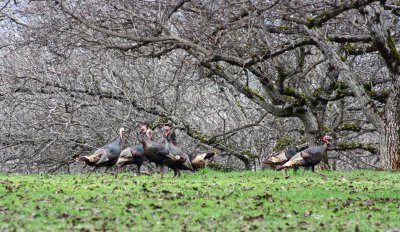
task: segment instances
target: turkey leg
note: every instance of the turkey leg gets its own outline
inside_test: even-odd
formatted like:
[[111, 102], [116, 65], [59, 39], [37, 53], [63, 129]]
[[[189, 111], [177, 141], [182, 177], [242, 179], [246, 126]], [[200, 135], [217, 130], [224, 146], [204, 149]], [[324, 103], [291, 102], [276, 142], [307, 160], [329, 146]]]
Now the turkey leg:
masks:
[[161, 174], [161, 178], [163, 178], [163, 177], [164, 172], [163, 174], [164, 169], [163, 171], [164, 167], [163, 165], [156, 164], [156, 168], [158, 173]]
[[313, 172], [325, 178], [327, 176], [323, 174], [318, 172]]
[[311, 168], [312, 172], [321, 176], [325, 178], [327, 176], [323, 174], [315, 171], [315, 166], [312, 166]]
[[121, 173], [124, 166], [122, 165], [118, 167], [116, 171], [117, 173]]
[[289, 178], [289, 176], [287, 170], [288, 169], [284, 169], [284, 173], [283, 171], [284, 178], [287, 178], [285, 179]]
[[173, 169], [174, 173], [173, 179], [174, 177], [175, 179], [178, 175], [178, 173], [177, 169]]
[[117, 172], [109, 172], [109, 170], [111, 167], [112, 166], [107, 166], [104, 173], [109, 173], [109, 174], [114, 176], [115, 178], [119, 175], [118, 174]]
[[98, 167], [97, 166], [93, 168], [89, 173], [87, 177], [88, 178]]

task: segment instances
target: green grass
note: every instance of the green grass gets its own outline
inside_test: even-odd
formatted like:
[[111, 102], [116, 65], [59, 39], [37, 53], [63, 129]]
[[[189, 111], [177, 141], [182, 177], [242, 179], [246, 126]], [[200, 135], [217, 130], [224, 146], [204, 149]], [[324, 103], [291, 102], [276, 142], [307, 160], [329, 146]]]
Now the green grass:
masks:
[[161, 180], [159, 175], [135, 177], [131, 174], [121, 174], [116, 177], [108, 174], [96, 174], [87, 179], [85, 175], [22, 175], [0, 176], [0, 231], [50, 231], [69, 230], [78, 231], [98, 230], [121, 231], [125, 230], [138, 231], [243, 231], [249, 230], [268, 231], [295, 231], [299, 230], [316, 231], [353, 231], [357, 228], [361, 231], [385, 231], [399, 226], [400, 200], [400, 182], [399, 173], [366, 171], [340, 172], [326, 172], [327, 180], [307, 171], [305, 177], [293, 175], [288, 179], [283, 178], [282, 173], [271, 171], [222, 173], [208, 170], [203, 170], [193, 174], [184, 174], [182, 178], [175, 180], [170, 179], [171, 172]]

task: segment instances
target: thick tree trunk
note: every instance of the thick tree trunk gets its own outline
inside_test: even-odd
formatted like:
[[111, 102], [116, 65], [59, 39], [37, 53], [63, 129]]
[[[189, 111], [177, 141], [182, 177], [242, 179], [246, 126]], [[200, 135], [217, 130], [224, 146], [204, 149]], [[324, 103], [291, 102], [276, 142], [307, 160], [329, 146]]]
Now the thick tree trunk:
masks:
[[400, 76], [397, 76], [397, 81], [392, 92], [391, 92], [386, 104], [385, 107], [383, 122], [384, 133], [381, 137], [380, 143], [380, 147], [381, 163], [384, 169], [389, 169], [400, 170]]
[[400, 91], [400, 63], [399, 52], [388, 28], [391, 22], [387, 16], [388, 11], [384, 11], [383, 7], [368, 7], [366, 8], [361, 8], [359, 12], [366, 16], [368, 25], [376, 47], [377, 47], [382, 58], [392, 76], [394, 83], [393, 88], [390, 93], [385, 105], [382, 117], [382, 127], [380, 139], [380, 154], [381, 164], [384, 169], [400, 170]]
[[310, 111], [311, 110], [307, 110], [307, 112], [298, 116], [300, 118], [304, 125], [305, 131], [305, 137], [310, 146], [313, 146], [317, 145], [318, 141], [317, 140], [318, 133], [319, 131], [318, 122], [316, 118]]
[[306, 111], [308, 112], [303, 115], [302, 115], [299, 117], [302, 122], [303, 122], [304, 126], [304, 135], [310, 147], [318, 144], [317, 135], [318, 137], [318, 124], [317, 120], [314, 116], [310, 111]]
[[[305, 129], [305, 137], [310, 147], [312, 146], [316, 146], [321, 145], [322, 141], [322, 138], [321, 129], [319, 125], [322, 125], [316, 117], [308, 110], [304, 115], [300, 115], [299, 117], [302, 121], [304, 125]], [[328, 161], [328, 157], [326, 153], [321, 163], [318, 165], [318, 169], [322, 170], [326, 170], [330, 169], [330, 167]]]
[[245, 166], [246, 171], [247, 170], [251, 170], [252, 169], [251, 160], [250, 158], [245, 155], [238, 153], [233, 153], [232, 155], [236, 157], [237, 158], [242, 161]]
[[388, 169], [398, 169], [400, 165], [399, 162], [399, 114], [399, 104], [400, 100], [399, 87], [399, 75], [395, 76], [395, 81], [397, 79], [393, 91], [391, 92], [386, 104], [384, 114], [384, 118], [381, 117], [379, 112], [374, 103], [358, 80], [357, 76], [351, 70], [347, 64], [340, 59], [335, 49], [326, 42], [320, 30], [316, 29], [313, 30], [306, 28], [308, 32], [313, 38], [318, 45], [319, 49], [323, 52], [335, 69], [339, 70], [342, 78], [349, 86], [357, 98], [358, 102], [363, 106], [363, 112], [366, 117], [375, 127], [381, 135], [380, 148], [380, 157], [383, 168]]

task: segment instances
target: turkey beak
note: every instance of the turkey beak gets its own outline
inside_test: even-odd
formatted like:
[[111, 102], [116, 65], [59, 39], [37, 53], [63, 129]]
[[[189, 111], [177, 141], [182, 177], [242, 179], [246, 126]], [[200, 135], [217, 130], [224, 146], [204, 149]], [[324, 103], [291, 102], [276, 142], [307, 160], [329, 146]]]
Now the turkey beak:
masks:
[[332, 137], [328, 135], [327, 135], [325, 136], [324, 136], [323, 140], [326, 144], [330, 145], [328, 144], [331, 144], [332, 140]]

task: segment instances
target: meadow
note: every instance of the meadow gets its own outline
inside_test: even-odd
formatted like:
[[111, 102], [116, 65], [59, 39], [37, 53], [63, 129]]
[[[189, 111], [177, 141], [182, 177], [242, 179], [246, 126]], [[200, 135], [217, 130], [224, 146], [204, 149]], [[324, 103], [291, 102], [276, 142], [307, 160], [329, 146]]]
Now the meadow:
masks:
[[343, 172], [345, 171], [325, 172], [327, 179], [307, 171], [305, 177], [290, 172], [291, 178], [284, 179], [282, 173], [269, 170], [254, 172], [249, 171], [237, 172], [219, 172], [205, 169], [193, 174], [185, 172], [181, 178], [173, 180], [171, 171], [162, 180], [159, 175], [147, 176], [135, 176], [130, 173], [116, 175], [97, 173], [88, 178], [84, 175], [0, 175], [0, 231], [180, 231], [296, 231], [300, 230], [315, 231], [386, 231], [400, 228], [400, 182], [399, 173], [391, 172], [359, 171]]

